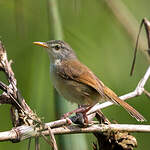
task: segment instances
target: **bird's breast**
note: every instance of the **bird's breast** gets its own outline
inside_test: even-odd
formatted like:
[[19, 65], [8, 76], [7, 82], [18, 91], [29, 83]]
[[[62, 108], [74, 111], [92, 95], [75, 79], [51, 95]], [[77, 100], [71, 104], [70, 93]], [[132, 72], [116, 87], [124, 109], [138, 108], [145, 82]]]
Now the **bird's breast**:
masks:
[[50, 77], [54, 86], [60, 95], [61, 95], [66, 99], [71, 102], [79, 104], [96, 104], [101, 98], [100, 94], [94, 89], [91, 87], [82, 83], [75, 81], [71, 79], [65, 79], [60, 76], [57, 72], [58, 72], [58, 70], [57, 66], [53, 65], [51, 65], [50, 70]]

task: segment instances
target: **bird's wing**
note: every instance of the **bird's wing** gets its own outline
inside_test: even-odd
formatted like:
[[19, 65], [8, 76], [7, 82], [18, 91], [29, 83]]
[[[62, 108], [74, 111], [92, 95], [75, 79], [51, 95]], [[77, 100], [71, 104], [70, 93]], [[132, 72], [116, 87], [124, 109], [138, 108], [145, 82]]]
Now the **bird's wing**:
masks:
[[81, 83], [89, 86], [93, 88], [98, 92], [99, 92], [101, 96], [104, 96], [103, 88], [104, 84], [98, 79], [90, 69], [78, 61], [74, 60], [69, 60], [71, 61], [64, 61], [62, 62], [60, 67], [58, 68], [57, 72], [59, 75], [60, 76], [65, 79], [70, 79]]
[[67, 79], [73, 80], [89, 86], [93, 88], [103, 97], [107, 98], [108, 100], [117, 104], [119, 104], [128, 111], [131, 115], [131, 116], [135, 117], [138, 121], [144, 121], [145, 119], [144, 117], [131, 106], [125, 102], [120, 99], [114, 92], [103, 84], [94, 74], [89, 68], [82, 64], [78, 61], [74, 60], [70, 61], [64, 61], [58, 69], [57, 72], [62, 78]]

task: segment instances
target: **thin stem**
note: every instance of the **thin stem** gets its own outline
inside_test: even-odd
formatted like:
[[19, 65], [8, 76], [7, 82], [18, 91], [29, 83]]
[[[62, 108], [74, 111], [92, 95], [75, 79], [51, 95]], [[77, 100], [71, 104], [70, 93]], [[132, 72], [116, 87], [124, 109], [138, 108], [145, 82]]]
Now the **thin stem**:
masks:
[[40, 150], [39, 137], [35, 137], [35, 150]]

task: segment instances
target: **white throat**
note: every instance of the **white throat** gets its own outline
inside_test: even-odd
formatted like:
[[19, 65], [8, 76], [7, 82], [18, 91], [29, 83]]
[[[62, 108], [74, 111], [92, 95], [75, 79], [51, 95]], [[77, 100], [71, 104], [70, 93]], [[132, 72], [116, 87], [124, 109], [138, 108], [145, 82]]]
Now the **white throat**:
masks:
[[60, 65], [61, 65], [61, 59], [57, 59], [54, 61], [54, 65], [57, 65], [55, 66]]

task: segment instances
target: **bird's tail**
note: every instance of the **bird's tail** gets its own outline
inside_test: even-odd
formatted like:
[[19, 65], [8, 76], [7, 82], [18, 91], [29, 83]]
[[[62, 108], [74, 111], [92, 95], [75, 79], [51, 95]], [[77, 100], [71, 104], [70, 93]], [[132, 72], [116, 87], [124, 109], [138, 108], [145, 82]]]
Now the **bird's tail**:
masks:
[[121, 105], [128, 113], [138, 121], [142, 121], [140, 122], [146, 121], [146, 120], [140, 113], [127, 103], [117, 97], [116, 96], [115, 101], [117, 101], [117, 103]]
[[105, 90], [105, 94], [107, 95], [111, 102], [112, 100], [113, 102], [118, 104], [122, 106], [128, 113], [138, 121], [141, 121], [142, 122], [147, 120], [137, 111], [131, 106], [127, 103], [119, 98], [115, 93], [108, 88], [106, 89]]

